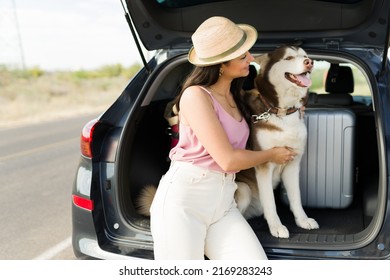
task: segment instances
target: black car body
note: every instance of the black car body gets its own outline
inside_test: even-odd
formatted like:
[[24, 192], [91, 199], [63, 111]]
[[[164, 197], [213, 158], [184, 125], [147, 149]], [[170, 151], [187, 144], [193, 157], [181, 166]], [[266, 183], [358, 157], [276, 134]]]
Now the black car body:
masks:
[[127, 0], [125, 6], [129, 12], [128, 22], [137, 32], [140, 40], [147, 50], [157, 50], [148, 63], [134, 76], [116, 101], [100, 117], [86, 125], [82, 132], [81, 148], [82, 152], [72, 192], [73, 247], [77, 258], [119, 259], [124, 258], [153, 259], [153, 241], [149, 227], [149, 218], [138, 214], [135, 208], [135, 199], [145, 184], [156, 184], [170, 165], [167, 157], [170, 147], [169, 125], [164, 118], [165, 108], [178, 92], [185, 77], [193, 67], [187, 62], [187, 54], [191, 44], [191, 35], [200, 23], [210, 16], [219, 15], [227, 17], [237, 23], [247, 23], [256, 27], [259, 33], [258, 41], [250, 52], [255, 55], [265, 53], [283, 44], [295, 44], [304, 48], [316, 65], [347, 65], [360, 75], [365, 89], [355, 86], [352, 105], [348, 106], [337, 104], [310, 104], [306, 107], [345, 107], [356, 115], [356, 128], [354, 150], [353, 173], [347, 175], [353, 177], [353, 201], [346, 207], [307, 207], [306, 212], [320, 223], [320, 229], [309, 231], [298, 229], [283, 202], [279, 201], [278, 210], [290, 229], [290, 239], [278, 239], [271, 236], [262, 217], [249, 220], [270, 259], [386, 259], [390, 258], [390, 99], [390, 70], [387, 59], [390, 1], [380, 0], [269, 0], [265, 1], [247, 0], [205, 1], [199, 0], [177, 1], [149, 0]]

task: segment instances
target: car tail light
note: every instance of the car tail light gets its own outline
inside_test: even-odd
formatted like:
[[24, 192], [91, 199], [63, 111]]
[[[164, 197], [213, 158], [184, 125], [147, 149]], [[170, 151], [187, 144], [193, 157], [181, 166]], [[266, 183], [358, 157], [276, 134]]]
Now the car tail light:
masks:
[[93, 201], [89, 199], [81, 197], [76, 195], [72, 195], [72, 199], [74, 204], [79, 207], [87, 210], [92, 211], [94, 207]]
[[91, 159], [93, 155], [92, 150], [92, 141], [94, 129], [98, 119], [94, 119], [89, 122], [83, 127], [81, 135], [80, 144], [81, 154]]

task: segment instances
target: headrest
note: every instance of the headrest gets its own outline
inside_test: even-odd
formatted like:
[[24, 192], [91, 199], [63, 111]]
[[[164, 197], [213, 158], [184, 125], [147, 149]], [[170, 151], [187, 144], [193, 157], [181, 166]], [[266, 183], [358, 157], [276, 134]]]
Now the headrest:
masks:
[[331, 66], [328, 72], [325, 85], [325, 91], [331, 93], [353, 93], [354, 89], [354, 80], [352, 70], [350, 67], [346, 66], [341, 66], [337, 64], [331, 64]]

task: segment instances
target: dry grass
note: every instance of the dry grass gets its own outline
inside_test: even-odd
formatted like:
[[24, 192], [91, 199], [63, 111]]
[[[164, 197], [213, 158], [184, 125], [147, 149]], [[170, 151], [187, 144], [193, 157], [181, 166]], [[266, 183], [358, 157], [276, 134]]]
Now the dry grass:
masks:
[[[11, 126], [20, 123], [38, 122], [44, 120], [58, 118], [71, 115], [86, 113], [100, 113], [104, 111], [115, 101], [134, 74], [140, 69], [140, 65], [135, 65], [129, 68], [125, 69], [120, 65], [109, 65], [93, 71], [59, 72], [47, 73], [39, 69], [30, 69], [22, 71], [8, 70], [0, 67], [0, 127]], [[318, 67], [312, 74], [313, 85], [310, 90], [318, 93], [325, 92], [323, 85], [323, 79], [325, 76], [326, 67]], [[370, 91], [364, 76], [354, 68], [355, 84], [355, 92], [361, 95], [370, 95]]]
[[98, 113], [102, 112], [112, 104], [121, 93], [132, 76], [140, 67], [134, 66], [131, 71], [119, 67], [120, 71], [106, 73], [102, 70], [90, 72], [83, 71], [75, 72], [64, 72], [46, 73], [37, 69], [22, 71], [8, 71], [0, 68], [0, 127], [6, 127], [21, 123], [25, 123], [38, 122], [44, 120], [58, 118], [71, 115], [94, 112]]

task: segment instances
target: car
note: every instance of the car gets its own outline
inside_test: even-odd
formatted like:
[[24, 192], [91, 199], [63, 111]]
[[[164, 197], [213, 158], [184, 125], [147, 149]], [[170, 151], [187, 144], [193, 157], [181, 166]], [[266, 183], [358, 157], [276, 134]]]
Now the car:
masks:
[[[150, 184], [156, 185], [170, 165], [168, 154], [175, 134], [165, 118], [166, 108], [177, 94], [183, 81], [192, 68], [186, 57], [191, 45], [191, 35], [204, 19], [217, 15], [224, 16], [235, 22], [251, 24], [258, 30], [260, 36], [250, 52], [255, 56], [269, 52], [282, 45], [296, 45], [302, 47], [314, 62], [310, 92], [305, 115], [318, 115], [316, 124], [308, 123], [308, 146], [316, 145], [309, 155], [315, 155], [314, 160], [302, 162], [301, 173], [307, 183], [301, 190], [302, 200], [307, 215], [319, 221], [320, 229], [304, 230], [295, 226], [294, 219], [289, 211], [282, 185], [275, 192], [279, 215], [290, 231], [290, 238], [278, 238], [271, 236], [263, 217], [250, 218], [249, 222], [270, 259], [390, 259], [390, 71], [388, 59], [390, 1], [376, 0], [276, 0], [268, 1], [246, 0], [209, 1], [201, 0], [127, 0], [123, 5], [130, 28], [139, 48], [144, 67], [130, 80], [113, 104], [99, 116], [85, 125], [81, 132], [81, 154], [72, 190], [72, 242], [75, 255], [80, 259], [153, 259], [153, 240], [150, 230], [150, 219], [137, 211], [136, 200], [144, 186]], [[339, 79], [341, 86], [332, 93], [327, 87], [327, 81]], [[154, 54], [147, 62], [142, 50], [142, 45]], [[345, 118], [339, 118], [340, 112], [348, 112]], [[320, 117], [321, 112], [326, 112], [327, 117]]]

